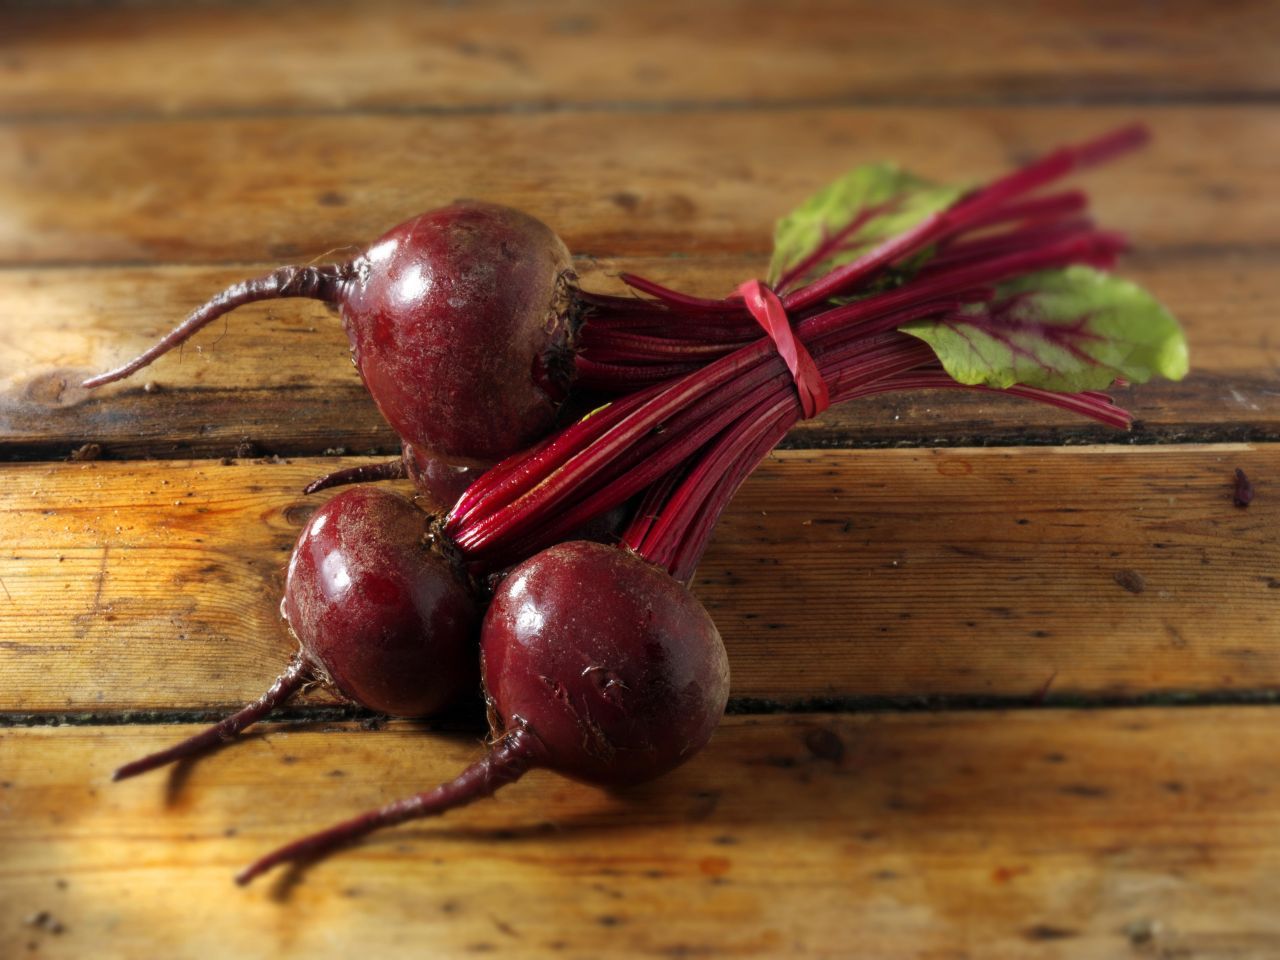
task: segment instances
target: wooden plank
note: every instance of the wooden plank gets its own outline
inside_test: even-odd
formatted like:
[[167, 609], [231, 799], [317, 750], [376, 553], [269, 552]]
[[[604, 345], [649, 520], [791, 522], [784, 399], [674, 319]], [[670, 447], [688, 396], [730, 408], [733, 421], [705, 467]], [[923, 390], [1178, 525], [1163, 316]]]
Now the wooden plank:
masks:
[[[109, 458], [231, 456], [246, 440], [261, 452], [313, 456], [330, 449], [393, 454], [399, 443], [367, 397], [350, 362], [340, 324], [323, 305], [297, 300], [243, 308], [134, 379], [91, 395], [75, 387], [85, 376], [114, 366], [140, 352], [201, 300], [232, 281], [270, 269], [265, 263], [227, 267], [49, 268], [0, 270], [0, 455], [9, 459], [62, 458], [86, 442], [98, 443]], [[1275, 389], [1274, 303], [1280, 302], [1280, 279], [1269, 253], [1137, 256], [1122, 271], [1160, 296], [1187, 325], [1195, 371], [1183, 384], [1151, 384], [1115, 392], [1138, 419], [1136, 438], [1223, 440], [1280, 438], [1280, 392]], [[1082, 440], [1107, 443], [1122, 437], [1113, 430], [1049, 408], [982, 394], [933, 392], [867, 401], [837, 409], [799, 427], [789, 442], [799, 446], [985, 443]], [[587, 289], [619, 291], [618, 271], [638, 272], [697, 293], [720, 295], [763, 268], [759, 257], [699, 258], [689, 260], [639, 259], [579, 262]]]
[[6, 956], [137, 958], [420, 956], [495, 952], [523, 957], [852, 956], [931, 958], [1265, 957], [1280, 953], [1280, 778], [1274, 760], [1276, 708], [1243, 708], [730, 718], [697, 760], [660, 781], [615, 797], [536, 772], [492, 801], [382, 835], [287, 880], [267, 878], [245, 891], [231, 886], [232, 871], [272, 846], [450, 775], [479, 752], [476, 743], [395, 725], [384, 731], [274, 729], [189, 768], [176, 781], [157, 776], [114, 785], [106, 780], [116, 762], [185, 734], [185, 727], [34, 728], [1, 730], [0, 943]]
[[[1259, 691], [1280, 685], [1280, 576], [1280, 501], [1268, 491], [1280, 468], [1280, 446], [1091, 447], [782, 453], [761, 467], [728, 511], [694, 588], [718, 622], [730, 651], [735, 696], [793, 702], [819, 697], [1036, 697], [1049, 684], [1052, 697], [1126, 697], [1165, 692]], [[59, 712], [222, 708], [262, 691], [291, 651], [277, 612], [287, 552], [316, 501], [298, 493], [305, 481], [351, 458], [224, 466], [207, 462], [49, 464], [6, 468], [0, 517], [0, 710]], [[1239, 466], [1255, 480], [1258, 494], [1247, 511], [1232, 506], [1233, 470]]]
[[[551, 225], [583, 256], [765, 252], [774, 220], [815, 190], [858, 163], [891, 159], [939, 180], [982, 180], [1061, 143], [1084, 139], [1134, 119], [1134, 108], [812, 109], [631, 114], [622, 119], [597, 114], [314, 117], [143, 122], [17, 123], [0, 126], [0, 263], [305, 260], [364, 243], [413, 213], [464, 195], [525, 208]], [[1280, 112], [1259, 107], [1173, 107], [1143, 111], [1159, 140], [1145, 155], [1091, 174], [1088, 182], [1106, 222], [1131, 232], [1142, 247], [1280, 244], [1280, 199], [1272, 189], [1280, 153]]]
[[969, 101], [976, 99], [1222, 97], [1275, 94], [1280, 82], [1274, 47], [1280, 28], [1274, 5], [1265, 2], [1233, 3], [1212, 11], [1192, 2], [1167, 5], [1158, 16], [1136, 16], [1130, 8], [1097, 2], [991, 3], [974, 10], [938, 0], [913, 0], [888, 15], [871, 1], [741, 5], [727, 0], [689, 5], [673, 2], [603, 6], [586, 2], [417, 4], [405, 0], [354, 5], [322, 1], [187, 6], [150, 3], [80, 5], [73, 18], [57, 6], [24, 5], [8, 13], [0, 111], [10, 117], [125, 112], [174, 116], [209, 111], [396, 110], [599, 104], [647, 105], [728, 100], [766, 103], [802, 99]]

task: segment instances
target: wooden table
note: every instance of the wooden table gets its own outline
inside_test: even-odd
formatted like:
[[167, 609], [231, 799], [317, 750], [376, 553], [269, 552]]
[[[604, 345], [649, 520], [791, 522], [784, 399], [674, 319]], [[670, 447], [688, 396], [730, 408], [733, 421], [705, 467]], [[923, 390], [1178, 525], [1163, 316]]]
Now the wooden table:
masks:
[[[1275, 3], [724, 3], [661, 2], [619, 8], [565, 1], [539, 7], [500, 3], [19, 5], [5, 10], [0, 35], [0, 773], [0, 957], [460, 956], [1261, 957], [1280, 956], [1280, 487], [1276, 250], [1280, 247], [1280, 19]], [[624, 268], [716, 296], [763, 268], [773, 218], [857, 162], [890, 158], [937, 179], [973, 180], [1135, 117], [1157, 133], [1151, 150], [1088, 178], [1100, 215], [1137, 242], [1123, 270], [1163, 298], [1188, 327], [1194, 371], [1187, 381], [1118, 391], [1139, 422], [1128, 436], [998, 398], [920, 395], [859, 404], [804, 425], [746, 486], [724, 521], [695, 586], [725, 633], [735, 678], [731, 715], [696, 763], [621, 797], [537, 774], [478, 807], [387, 833], [311, 869], [241, 890], [229, 882], [238, 865], [296, 834], [436, 782], [479, 754], [479, 730], [366, 723], [319, 693], [233, 748], [173, 772], [111, 786], [108, 771], [261, 691], [290, 652], [276, 612], [286, 554], [313, 504], [298, 489], [312, 475], [395, 450], [348, 361], [340, 327], [322, 306], [292, 301], [245, 309], [139, 377], [89, 396], [75, 384], [143, 347], [196, 302], [231, 280], [359, 245], [411, 213], [465, 195], [516, 205], [552, 223], [578, 255], [587, 286], [615, 290]], [[1246, 510], [1231, 503], [1235, 468], [1253, 477], [1258, 496]]]

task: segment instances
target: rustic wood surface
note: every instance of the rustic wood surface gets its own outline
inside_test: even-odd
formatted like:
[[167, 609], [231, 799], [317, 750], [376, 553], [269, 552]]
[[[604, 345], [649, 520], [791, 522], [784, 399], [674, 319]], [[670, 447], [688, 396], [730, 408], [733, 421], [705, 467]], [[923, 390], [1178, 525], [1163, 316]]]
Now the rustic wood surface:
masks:
[[892, 958], [1271, 957], [1280, 931], [1273, 882], [1280, 865], [1280, 788], [1272, 707], [733, 717], [726, 721], [699, 760], [657, 783], [615, 797], [536, 772], [495, 799], [433, 822], [404, 826], [302, 872], [271, 877], [247, 895], [228, 880], [243, 863], [298, 833], [422, 788], [478, 756], [475, 737], [431, 735], [397, 723], [375, 734], [342, 726], [278, 727], [183, 771], [114, 786], [107, 779], [114, 763], [185, 734], [183, 726], [29, 728], [0, 731], [6, 781], [0, 784], [0, 946], [8, 957], [342, 956], [344, 940], [368, 956], [500, 955], [526, 957], [866, 956]]
[[[369, 400], [351, 363], [340, 321], [321, 303], [293, 300], [246, 306], [195, 337], [181, 352], [166, 356], [138, 377], [91, 394], [77, 387], [84, 376], [110, 368], [139, 353], [197, 304], [233, 281], [271, 269], [266, 263], [211, 267], [16, 268], [0, 272], [0, 353], [12, 361], [0, 371], [0, 459], [62, 458], [86, 442], [98, 443], [105, 458], [232, 456], [247, 442], [260, 454], [312, 455], [339, 448], [350, 453], [395, 453], [399, 442]], [[1176, 307], [1187, 329], [1195, 366], [1187, 381], [1116, 391], [1138, 420], [1130, 437], [1046, 407], [980, 394], [908, 394], [837, 407], [798, 428], [788, 443], [805, 447], [1080, 441], [1280, 440], [1280, 393], [1274, 378], [1280, 359], [1280, 339], [1272, 329], [1273, 305], [1280, 300], [1280, 274], [1269, 251], [1135, 255], [1124, 272]], [[589, 289], [618, 292], [617, 274], [627, 270], [706, 295], [722, 295], [740, 278], [762, 269], [762, 256], [682, 260], [631, 258], [581, 262], [582, 282]]]
[[83, 10], [61, 19], [37, 12], [11, 14], [0, 109], [12, 116], [188, 115], [202, 113], [509, 110], [592, 106], [611, 111], [646, 106], [667, 111], [691, 103], [758, 105], [829, 99], [859, 101], [1069, 100], [1234, 99], [1274, 92], [1280, 80], [1273, 44], [1280, 18], [1267, 0], [1240, 0], [1211, 8], [1186, 0], [1162, 4], [1145, 17], [1103, 0], [1056, 0], [1032, 4], [987, 3], [969, 10], [944, 0], [914, 0], [904, 16], [886, 16], [875, 0], [804, 0], [779, 4], [722, 0], [680, 5], [657, 3], [624, 10], [583, 0], [533, 6], [516, 2], [421, 4], [406, 0], [369, 7], [328, 0], [180, 5], [135, 1], [123, 9]]
[[[0, 957], [684, 956], [1238, 958], [1280, 957], [1280, 793], [1274, 760], [1280, 689], [1280, 342], [1280, 194], [1280, 8], [1274, 3], [949, 2], [465, 3], [140, 2], [6, 5], [0, 30]], [[694, 586], [725, 633], [735, 678], [732, 711], [706, 753], [668, 778], [618, 797], [535, 773], [495, 801], [383, 836], [317, 867], [239, 891], [229, 874], [271, 844], [446, 777], [479, 752], [480, 727], [465, 711], [437, 726], [375, 722], [316, 692], [241, 744], [174, 772], [111, 786], [114, 765], [189, 733], [193, 723], [260, 692], [290, 651], [276, 610], [288, 548], [317, 501], [298, 492], [315, 473], [392, 453], [397, 443], [359, 387], [337, 319], [322, 306], [292, 300], [242, 310], [135, 379], [87, 396], [78, 380], [134, 354], [220, 286], [279, 264], [345, 256], [409, 214], [461, 195], [514, 204], [549, 221], [574, 251], [587, 287], [616, 290], [623, 269], [711, 295], [763, 270], [773, 218], [854, 163], [889, 158], [938, 179], [983, 179], [1050, 147], [1139, 117], [1157, 134], [1148, 151], [1085, 178], [1101, 219], [1135, 241], [1124, 269], [1184, 319], [1194, 367], [1186, 381], [1117, 391], [1138, 422], [1127, 436], [998, 398], [953, 392], [879, 399], [805, 423], [745, 487], [723, 522]], [[1250, 508], [1231, 503], [1235, 468], [1256, 482]]]
[[[1235, 468], [1259, 478], [1280, 475], [1280, 445], [1109, 447], [780, 452], [745, 485], [722, 524], [694, 585], [727, 639], [736, 696], [795, 704], [818, 698], [1049, 698], [1164, 696], [1280, 687], [1280, 603], [1280, 501], [1262, 495], [1247, 512], [1232, 505]], [[0, 620], [0, 711], [182, 710], [227, 706], [260, 694], [293, 650], [278, 613], [285, 561], [301, 526], [322, 499], [299, 493], [309, 479], [357, 458], [316, 458], [281, 463], [185, 461], [35, 464], [8, 468], [9, 509], [0, 516], [0, 582], [8, 615]]]
[[362, 246], [412, 212], [463, 197], [479, 197], [525, 209], [553, 226], [575, 254], [597, 256], [756, 254], [765, 260], [774, 220], [827, 182], [859, 163], [892, 160], [937, 180], [983, 181], [1062, 142], [1082, 140], [1141, 116], [1155, 132], [1155, 144], [1141, 156], [1089, 173], [1088, 187], [1108, 225], [1131, 232], [1143, 249], [1280, 246], [1280, 199], [1271, 188], [1280, 140], [1280, 115], [1268, 106], [1172, 106], [1149, 107], [1018, 106], [865, 108], [802, 107], [754, 111], [702, 108], [685, 112], [505, 114], [501, 115], [194, 118], [170, 122], [89, 118], [71, 123], [6, 122], [0, 154], [0, 202], [11, 214], [0, 221], [0, 261], [16, 264], [207, 262], [305, 260]]

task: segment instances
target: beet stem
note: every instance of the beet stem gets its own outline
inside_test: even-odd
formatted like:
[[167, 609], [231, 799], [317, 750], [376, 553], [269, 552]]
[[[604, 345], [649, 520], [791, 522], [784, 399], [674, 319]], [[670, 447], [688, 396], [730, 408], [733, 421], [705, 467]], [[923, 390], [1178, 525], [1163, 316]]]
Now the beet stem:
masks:
[[540, 761], [543, 749], [534, 734], [522, 726], [509, 732], [493, 746], [487, 756], [468, 767], [456, 777], [428, 791], [396, 801], [285, 845], [257, 860], [236, 875], [236, 884], [245, 885], [264, 872], [281, 863], [317, 859], [374, 831], [415, 819], [436, 816], [490, 796], [502, 787], [517, 780]]
[[300, 655], [295, 655], [285, 670], [259, 699], [198, 734], [171, 747], [126, 764], [114, 772], [112, 781], [120, 781], [199, 753], [209, 748], [231, 740], [242, 731], [288, 700], [313, 678], [310, 668], [305, 664]]
[[233, 284], [198, 307], [183, 322], [141, 354], [122, 366], [83, 381], [81, 386], [90, 389], [123, 379], [180, 345], [212, 321], [245, 304], [264, 300], [295, 297], [337, 302], [349, 270], [348, 264], [318, 266], [289, 266], [278, 269], [262, 277]]
[[848, 239], [871, 220], [888, 212], [900, 205], [899, 199], [864, 208], [845, 226], [826, 238], [812, 253], [783, 274], [775, 286], [776, 291], [784, 291], [826, 260], [834, 256]]
[[[476, 500], [464, 495], [467, 510], [451, 512], [447, 531], [467, 556], [489, 560], [538, 546], [569, 529], [569, 524], [615, 505], [688, 459], [760, 398], [753, 378], [779, 360], [770, 342], [763, 337], [662, 388], [641, 409], [613, 410], [607, 426], [603, 417], [590, 417], [568, 432], [581, 431], [571, 452], [558, 439], [539, 453], [541, 457], [509, 466], [501, 504], [492, 491]], [[1119, 235], [1068, 224], [1028, 227], [1029, 246], [997, 257], [938, 270], [904, 286], [798, 319], [794, 332], [812, 348], [821, 343], [832, 356], [867, 348], [868, 337], [890, 332], [913, 315], [929, 315], [964, 295], [988, 300], [987, 285], [1028, 272], [1075, 263], [1108, 264], [1125, 244]], [[1128, 425], [1127, 415], [1079, 398], [1044, 401], [1120, 426]], [[916, 350], [899, 348], [897, 358], [908, 370], [917, 365]], [[856, 375], [854, 396], [863, 395], [870, 381]], [[565, 511], [563, 504], [574, 496], [578, 505]], [[1040, 393], [1011, 394], [1043, 400]], [[873, 392], [896, 388], [885, 383]], [[693, 521], [682, 516], [680, 528]]]
[[1100, 163], [1145, 144], [1149, 136], [1145, 128], [1135, 124], [1074, 147], [1064, 147], [963, 197], [950, 207], [925, 219], [913, 227], [884, 241], [855, 260], [828, 273], [818, 280], [787, 295], [783, 303], [789, 313], [804, 310], [840, 292], [850, 290], [891, 263], [996, 215], [996, 211], [1022, 196], [1078, 169]]
[[618, 279], [634, 289], [654, 297], [671, 307], [692, 309], [696, 311], [719, 312], [727, 312], [737, 309], [731, 300], [714, 300], [688, 295], [671, 289], [650, 280], [628, 273], [620, 273]]
[[383, 463], [360, 465], [331, 472], [315, 479], [302, 490], [304, 494], [312, 494], [322, 490], [338, 486], [384, 480], [405, 479], [408, 475], [403, 458]]

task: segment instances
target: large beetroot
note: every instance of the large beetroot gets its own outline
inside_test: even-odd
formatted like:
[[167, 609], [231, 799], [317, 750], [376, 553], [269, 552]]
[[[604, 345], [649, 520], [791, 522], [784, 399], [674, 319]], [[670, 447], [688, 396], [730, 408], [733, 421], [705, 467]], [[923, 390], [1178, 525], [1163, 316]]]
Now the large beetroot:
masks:
[[349, 262], [318, 266], [284, 267], [265, 276], [233, 285], [193, 312], [180, 326], [131, 362], [84, 382], [89, 388], [119, 380], [144, 367], [217, 318], [248, 302], [291, 297], [318, 299], [339, 306], [357, 368], [380, 412], [404, 441], [422, 453], [458, 467], [487, 463], [531, 443], [549, 429], [571, 383], [574, 327], [573, 272], [569, 252], [551, 230], [535, 218], [504, 206], [461, 200], [397, 225]]

